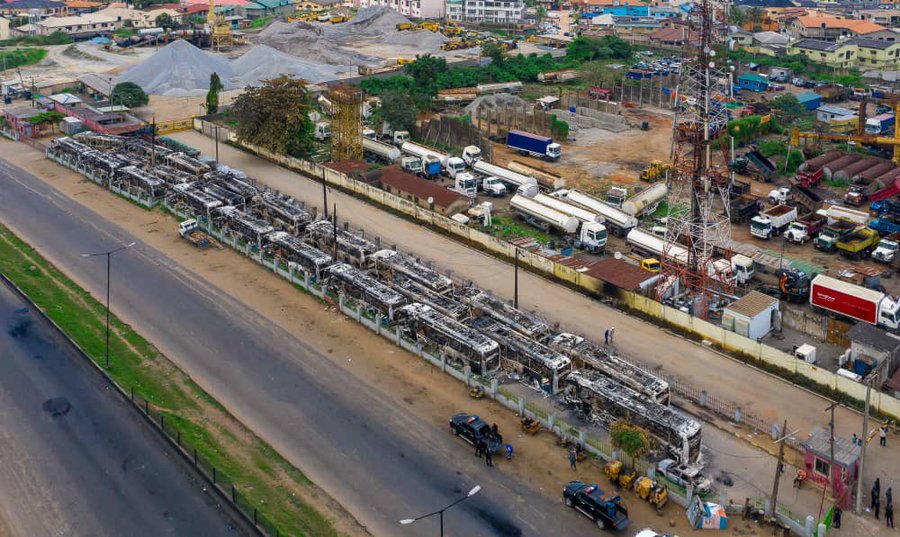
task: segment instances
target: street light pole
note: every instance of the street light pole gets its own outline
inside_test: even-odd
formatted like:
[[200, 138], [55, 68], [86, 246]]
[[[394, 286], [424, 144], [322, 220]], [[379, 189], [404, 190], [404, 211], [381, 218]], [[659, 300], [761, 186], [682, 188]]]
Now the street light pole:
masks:
[[137, 242], [130, 243], [108, 251], [95, 253], [83, 253], [81, 257], [89, 257], [106, 256], [107, 275], [106, 296], [106, 313], [105, 356], [105, 368], [109, 370], [109, 351], [110, 329], [110, 285], [111, 255], [134, 246]]
[[444, 536], [443, 516], [444, 512], [478, 493], [481, 489], [480, 485], [476, 485], [464, 496], [456, 500], [442, 509], [418, 517], [399, 521], [401, 525], [408, 525], [418, 521], [435, 515], [439, 515], [440, 525], [440, 537]]

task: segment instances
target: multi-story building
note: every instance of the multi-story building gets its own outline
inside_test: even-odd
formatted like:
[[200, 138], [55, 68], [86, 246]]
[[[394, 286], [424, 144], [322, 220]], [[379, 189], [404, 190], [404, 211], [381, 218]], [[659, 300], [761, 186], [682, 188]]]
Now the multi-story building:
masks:
[[444, 0], [359, 0], [359, 7], [362, 8], [376, 6], [383, 6], [388, 7], [407, 17], [424, 19], [437, 18], [443, 18], [444, 14]]
[[855, 68], [862, 70], [895, 70], [900, 68], [900, 42], [881, 41], [864, 37], [855, 37], [834, 43], [815, 39], [805, 39], [789, 45], [788, 54], [801, 54], [808, 57], [812, 61], [840, 69]]
[[868, 9], [866, 10], [858, 10], [856, 13], [856, 18], [878, 24], [890, 28], [894, 28], [900, 26], [900, 9]]
[[451, 20], [474, 23], [501, 24], [516, 24], [522, 21], [525, 10], [524, 0], [447, 0], [447, 16]]
[[809, 38], [819, 40], [834, 42], [842, 38], [853, 37], [870, 33], [885, 29], [885, 27], [869, 21], [840, 18], [829, 15], [804, 15], [784, 21], [784, 30], [793, 38], [799, 40]]
[[858, 61], [857, 67], [861, 70], [897, 70], [900, 66], [900, 42], [890, 42], [871, 39], [864, 37], [859, 37], [848, 40], [857, 46], [859, 50], [857, 55]]

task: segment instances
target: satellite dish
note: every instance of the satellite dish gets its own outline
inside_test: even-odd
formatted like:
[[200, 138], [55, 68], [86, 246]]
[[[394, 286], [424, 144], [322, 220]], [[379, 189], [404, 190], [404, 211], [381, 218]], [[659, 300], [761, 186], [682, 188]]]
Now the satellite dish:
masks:
[[618, 260], [621, 260], [623, 256], [623, 255], [620, 251], [616, 251], [614, 254], [614, 258]]
[[433, 197], [429, 197], [428, 196], [427, 201], [429, 205], [434, 203], [434, 199]]

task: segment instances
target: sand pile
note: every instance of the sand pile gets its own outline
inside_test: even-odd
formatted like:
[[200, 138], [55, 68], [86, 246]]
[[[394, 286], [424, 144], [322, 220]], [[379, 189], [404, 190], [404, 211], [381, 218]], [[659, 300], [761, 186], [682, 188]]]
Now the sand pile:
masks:
[[177, 40], [164, 47], [139, 64], [127, 70], [118, 78], [117, 82], [131, 81], [140, 86], [149, 94], [172, 96], [191, 96], [200, 95], [208, 91], [210, 75], [214, 72], [218, 73], [226, 90], [234, 89], [239, 86], [232, 81], [234, 74], [231, 65], [226, 59], [207, 53], [183, 40]]
[[529, 103], [523, 99], [515, 95], [504, 93], [499, 93], [494, 95], [489, 95], [478, 97], [465, 107], [465, 113], [474, 119], [478, 117], [478, 109], [485, 113], [498, 109], [532, 107]]
[[300, 78], [312, 83], [319, 83], [347, 76], [349, 67], [345, 65], [332, 65], [306, 60], [280, 51], [266, 45], [257, 45], [239, 58], [232, 62], [231, 66], [237, 80], [242, 85], [259, 85], [262, 81], [284, 75]]
[[397, 31], [397, 24], [406, 23], [410, 20], [387, 7], [378, 6], [360, 9], [356, 16], [346, 23], [335, 25], [323, 25], [298, 21], [292, 23], [276, 22], [272, 24], [259, 34], [259, 42], [279, 50], [311, 61], [342, 65], [379, 65], [384, 59], [353, 51], [352, 46], [365, 42], [375, 42], [387, 45], [415, 46], [420, 53], [436, 52], [447, 38], [442, 35], [428, 31]]

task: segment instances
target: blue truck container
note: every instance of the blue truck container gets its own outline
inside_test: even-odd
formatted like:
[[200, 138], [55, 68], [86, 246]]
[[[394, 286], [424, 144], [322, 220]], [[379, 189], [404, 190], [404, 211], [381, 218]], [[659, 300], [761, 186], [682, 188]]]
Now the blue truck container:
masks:
[[867, 134], [878, 135], [885, 135], [890, 133], [893, 131], [895, 124], [895, 116], [891, 113], [884, 113], [866, 120], [865, 131]]
[[432, 178], [440, 175], [442, 170], [441, 163], [440, 161], [432, 161], [428, 162], [423, 162], [423, 171], [424, 175], [428, 178]]
[[886, 236], [900, 231], [900, 224], [894, 222], [888, 217], [882, 216], [871, 221], [868, 225], [868, 227], [877, 232], [882, 236]]
[[810, 111], [815, 110], [820, 107], [822, 103], [822, 99], [821, 95], [811, 92], [805, 92], [796, 95], [799, 103], [804, 106], [806, 111]]
[[889, 199], [877, 201], [870, 204], [870, 212], [882, 215], [890, 214], [895, 215], [900, 214], [900, 203]]
[[548, 137], [516, 130], [512, 130], [508, 132], [507, 141], [507, 146], [518, 151], [522, 154], [527, 154], [536, 157], [554, 161], [560, 157], [561, 152], [561, 148], [558, 143], [554, 143], [552, 138]]

